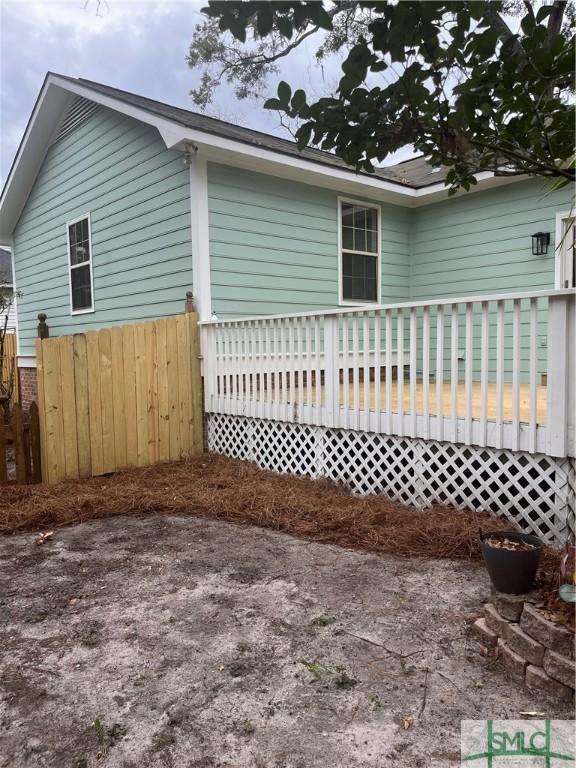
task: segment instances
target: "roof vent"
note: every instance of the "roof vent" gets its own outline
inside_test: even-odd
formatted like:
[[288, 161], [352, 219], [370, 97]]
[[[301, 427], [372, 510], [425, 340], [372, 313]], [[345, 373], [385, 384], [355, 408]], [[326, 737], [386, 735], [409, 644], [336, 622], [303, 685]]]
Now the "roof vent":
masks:
[[69, 133], [90, 116], [99, 106], [98, 104], [85, 98], [77, 96], [71, 103], [58, 131], [57, 135], [52, 143], [56, 142]]

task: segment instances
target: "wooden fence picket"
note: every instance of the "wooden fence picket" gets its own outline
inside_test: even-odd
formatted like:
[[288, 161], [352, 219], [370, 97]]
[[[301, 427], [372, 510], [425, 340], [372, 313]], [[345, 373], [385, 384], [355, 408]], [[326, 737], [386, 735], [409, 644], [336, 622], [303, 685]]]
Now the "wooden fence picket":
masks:
[[122, 329], [119, 325], [110, 329], [111, 345], [113, 417], [114, 423], [114, 445], [117, 469], [123, 469], [127, 467], [127, 429], [125, 412], [123, 351], [124, 347]]
[[6, 428], [5, 429], [3, 414], [0, 414], [0, 484], [6, 483], [8, 479], [6, 445], [6, 438], [5, 434]]
[[15, 404], [12, 411], [11, 424], [12, 437], [14, 448], [16, 471], [16, 482], [19, 484], [25, 484], [30, 473], [27, 470], [28, 463], [25, 446], [24, 435], [24, 424], [21, 406]]
[[82, 334], [74, 334], [73, 339], [75, 407], [78, 457], [78, 473], [81, 478], [89, 477], [92, 471], [90, 425], [89, 404], [88, 373], [87, 350], [86, 336]]
[[[147, 466], [161, 461], [178, 460], [200, 453], [203, 449], [203, 423], [198, 320], [196, 312], [184, 315], [57, 338], [37, 340], [39, 411], [37, 418], [39, 429], [37, 448], [45, 458], [43, 462], [43, 479], [51, 484], [63, 479], [100, 475], [134, 466]], [[31, 433], [29, 454], [33, 454]]]
[[40, 427], [39, 410], [37, 405], [34, 401], [30, 406], [29, 411], [29, 438], [31, 461], [31, 472], [30, 483], [38, 483], [42, 481], [41, 458], [40, 435]]
[[12, 379], [12, 403], [17, 403], [19, 400], [19, 382], [17, 365], [16, 361], [17, 351], [16, 334], [12, 332], [6, 334], [4, 338], [4, 364], [2, 367], [2, 384], [7, 385]]
[[65, 474], [67, 478], [79, 478], [78, 447], [78, 436], [74, 368], [74, 336], [65, 336], [57, 339], [60, 353], [60, 381], [62, 393], [62, 422], [64, 446]]

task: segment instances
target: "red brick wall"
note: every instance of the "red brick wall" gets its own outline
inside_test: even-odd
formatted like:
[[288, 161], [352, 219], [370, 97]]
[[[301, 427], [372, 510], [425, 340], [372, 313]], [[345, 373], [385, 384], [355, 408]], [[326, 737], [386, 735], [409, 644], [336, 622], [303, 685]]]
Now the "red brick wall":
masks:
[[19, 374], [20, 400], [22, 407], [26, 409], [33, 401], [37, 401], [37, 377], [35, 368], [19, 368], [18, 370]]

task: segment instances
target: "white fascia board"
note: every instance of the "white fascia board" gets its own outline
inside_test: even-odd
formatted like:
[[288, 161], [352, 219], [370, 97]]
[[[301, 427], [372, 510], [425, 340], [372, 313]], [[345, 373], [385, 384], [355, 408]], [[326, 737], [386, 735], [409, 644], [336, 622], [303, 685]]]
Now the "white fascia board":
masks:
[[[502, 176], [497, 176], [491, 172], [481, 172], [476, 175], [477, 184], [473, 186], [468, 190], [458, 189], [456, 193], [451, 197], [458, 197], [472, 194], [476, 192], [484, 191], [496, 187], [500, 187], [528, 179], [528, 175]], [[442, 182], [415, 190], [416, 194], [415, 199], [410, 207], [419, 207], [442, 201], [449, 199], [448, 189]]]
[[171, 130], [169, 147], [185, 151], [187, 145], [193, 144], [207, 160], [303, 182], [363, 196], [385, 200], [406, 205], [407, 201], [415, 197], [416, 190], [386, 181], [376, 176], [362, 175], [302, 158], [282, 154], [278, 152], [192, 129], [181, 127], [179, 136], [177, 131]]
[[[416, 190], [374, 176], [362, 175], [302, 158], [286, 155], [253, 145], [188, 128], [86, 86], [51, 74], [47, 78], [39, 97], [0, 200], [0, 242], [10, 244], [13, 230], [31, 189], [50, 142], [62, 119], [64, 110], [72, 95], [80, 96], [157, 128], [168, 148], [186, 149], [186, 145], [192, 143], [200, 149], [207, 160], [227, 164], [331, 189], [344, 193], [412, 208], [448, 198], [443, 182]], [[524, 177], [496, 178], [490, 173], [478, 175], [479, 182], [471, 191], [520, 180]]]
[[71, 97], [69, 92], [54, 87], [48, 78], [40, 94], [33, 113], [16, 156], [14, 163], [0, 198], [0, 242], [11, 245], [13, 230], [31, 190], [38, 171], [43, 161], [55, 130], [61, 122], [62, 116]]
[[98, 91], [86, 86], [60, 78], [56, 75], [51, 75], [48, 82], [77, 96], [81, 96], [102, 106], [107, 107], [121, 113], [158, 128], [161, 134], [165, 131], [168, 132], [178, 130], [178, 124], [174, 122], [153, 114], [143, 109], [127, 104], [121, 100], [103, 94]]
[[[410, 188], [384, 180], [380, 177], [358, 174], [305, 159], [283, 154], [237, 141], [209, 134], [193, 129], [172, 126], [170, 132], [163, 136], [167, 147], [186, 151], [190, 143], [209, 161], [241, 168], [335, 190], [339, 192], [413, 208], [448, 199], [448, 188], [441, 182], [418, 189]], [[468, 191], [458, 190], [455, 197], [524, 180], [528, 176], [514, 176], [506, 177], [496, 176], [491, 172], [483, 172], [476, 175], [477, 184]]]
[[[194, 129], [188, 128], [112, 97], [106, 96], [88, 87], [50, 75], [51, 82], [73, 93], [120, 112], [157, 128], [161, 135], [167, 148], [186, 150], [186, 144], [191, 143], [198, 147], [207, 160], [231, 165], [350, 193], [411, 207], [428, 204], [433, 198], [442, 199], [447, 198], [447, 189], [442, 182], [419, 189], [415, 189], [374, 176], [356, 174], [350, 171], [322, 164], [303, 158], [296, 157]], [[477, 175], [479, 184], [470, 190], [485, 189], [484, 181], [494, 180], [496, 185], [517, 181], [520, 177], [496, 178], [493, 173], [486, 172]]]
[[48, 75], [38, 98], [9, 175], [0, 198], [0, 243], [11, 246], [13, 231], [27, 199], [50, 144], [63, 119], [67, 107], [73, 96], [80, 96], [151, 125], [157, 128], [166, 140], [178, 129], [178, 125], [148, 112], [126, 104], [120, 100], [106, 96], [80, 84], [74, 83], [54, 75]]

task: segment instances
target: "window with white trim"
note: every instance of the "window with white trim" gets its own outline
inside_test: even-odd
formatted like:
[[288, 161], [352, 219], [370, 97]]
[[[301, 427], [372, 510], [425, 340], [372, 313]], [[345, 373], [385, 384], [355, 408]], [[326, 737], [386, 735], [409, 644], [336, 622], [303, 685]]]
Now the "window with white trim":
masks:
[[88, 215], [67, 224], [69, 271], [71, 308], [72, 313], [89, 312], [93, 311], [92, 251], [91, 244], [90, 217]]
[[380, 257], [379, 218], [380, 212], [379, 208], [341, 200], [340, 205], [341, 252], [340, 256], [341, 274], [341, 300], [347, 302], [377, 302], [379, 298], [379, 265]]

